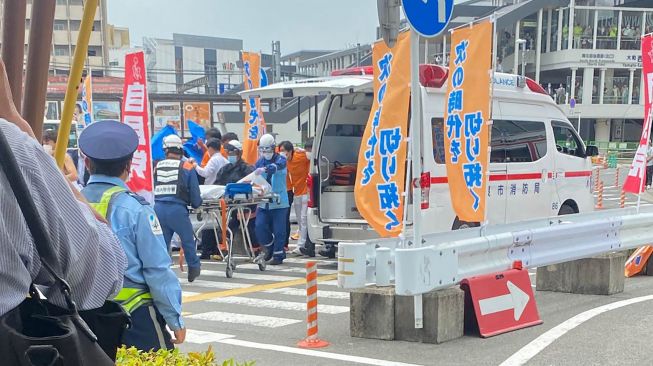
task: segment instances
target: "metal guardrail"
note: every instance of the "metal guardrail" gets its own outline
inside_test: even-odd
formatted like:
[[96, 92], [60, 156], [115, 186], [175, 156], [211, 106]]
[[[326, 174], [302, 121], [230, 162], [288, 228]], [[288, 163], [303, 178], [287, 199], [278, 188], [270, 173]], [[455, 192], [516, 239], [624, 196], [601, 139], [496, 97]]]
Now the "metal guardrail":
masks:
[[650, 229], [653, 222], [653, 208], [642, 208], [638, 214], [634, 207], [526, 221], [522, 222], [425, 235], [423, 245], [418, 247], [411, 244], [411, 237], [373, 240], [360, 243], [340, 243], [338, 255], [338, 284], [344, 288], [360, 288], [370, 284], [389, 285], [394, 281], [396, 293], [400, 295], [418, 295], [452, 286], [469, 277], [509, 270], [515, 261], [521, 261], [524, 267], [535, 267], [565, 262], [610, 252], [630, 249], [653, 242], [653, 233]]

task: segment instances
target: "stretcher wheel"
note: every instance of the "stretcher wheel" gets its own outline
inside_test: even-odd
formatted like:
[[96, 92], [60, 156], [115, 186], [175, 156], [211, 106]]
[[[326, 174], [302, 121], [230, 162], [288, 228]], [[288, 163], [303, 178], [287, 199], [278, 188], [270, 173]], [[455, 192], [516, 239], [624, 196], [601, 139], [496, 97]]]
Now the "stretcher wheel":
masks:
[[265, 271], [266, 267], [266, 263], [263, 261], [262, 261], [258, 263], [258, 267], [260, 271]]
[[226, 272], [226, 277], [228, 278], [232, 278], [233, 276], [233, 272], [234, 270], [231, 265], [227, 265]]

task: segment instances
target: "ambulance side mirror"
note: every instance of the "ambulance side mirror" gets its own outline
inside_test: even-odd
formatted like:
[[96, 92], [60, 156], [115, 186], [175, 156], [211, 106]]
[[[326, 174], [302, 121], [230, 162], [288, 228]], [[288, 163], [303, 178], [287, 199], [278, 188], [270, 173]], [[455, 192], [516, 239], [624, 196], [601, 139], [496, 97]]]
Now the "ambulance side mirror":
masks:
[[586, 147], [586, 156], [589, 157], [599, 156], [599, 151], [597, 146], [590, 145]]

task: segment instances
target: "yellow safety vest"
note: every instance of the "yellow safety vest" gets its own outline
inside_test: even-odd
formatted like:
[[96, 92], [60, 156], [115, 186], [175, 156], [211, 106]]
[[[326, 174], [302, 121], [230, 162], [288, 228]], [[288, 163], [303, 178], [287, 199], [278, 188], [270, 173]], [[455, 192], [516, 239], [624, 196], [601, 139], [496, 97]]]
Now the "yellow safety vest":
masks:
[[[143, 305], [148, 305], [153, 303], [152, 295], [146, 289], [130, 288], [123, 288], [113, 300], [118, 301], [129, 314]], [[111, 202], [115, 195], [126, 191], [126, 189], [115, 185], [114, 187], [107, 189], [102, 195], [100, 202], [89, 204], [105, 218], [107, 218], [107, 216]]]

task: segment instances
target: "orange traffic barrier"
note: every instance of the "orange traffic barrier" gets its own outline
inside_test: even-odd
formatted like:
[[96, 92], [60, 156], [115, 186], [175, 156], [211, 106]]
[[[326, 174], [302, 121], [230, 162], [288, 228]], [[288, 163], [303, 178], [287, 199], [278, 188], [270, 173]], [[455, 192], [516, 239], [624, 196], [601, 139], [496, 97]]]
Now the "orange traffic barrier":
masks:
[[621, 191], [620, 200], [620, 208], [625, 208], [626, 197], [626, 193], [625, 190], [623, 190]]
[[306, 263], [306, 274], [307, 310], [307, 337], [296, 345], [301, 348], [320, 348], [329, 346], [329, 342], [318, 339], [318, 328], [317, 289], [317, 266], [315, 261], [310, 261]]
[[597, 201], [596, 209], [603, 209], [603, 195], [604, 185], [602, 181], [600, 181], [599, 184], [598, 194]]
[[615, 187], [617, 187], [618, 189], [619, 185], [620, 178], [619, 175], [619, 170], [620, 170], [618, 166], [617, 165], [615, 176]]
[[653, 247], [649, 245], [638, 248], [630, 257], [626, 262], [625, 267], [625, 271], [624, 273], [626, 277], [631, 277], [643, 271], [646, 266], [648, 261], [650, 257], [653, 252]]

